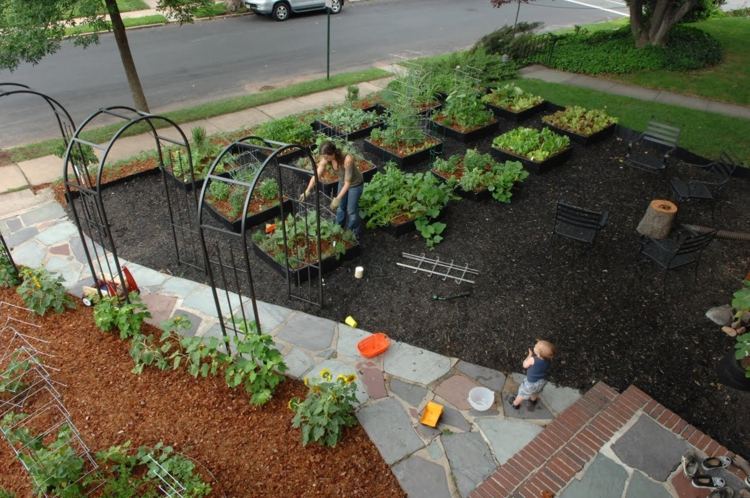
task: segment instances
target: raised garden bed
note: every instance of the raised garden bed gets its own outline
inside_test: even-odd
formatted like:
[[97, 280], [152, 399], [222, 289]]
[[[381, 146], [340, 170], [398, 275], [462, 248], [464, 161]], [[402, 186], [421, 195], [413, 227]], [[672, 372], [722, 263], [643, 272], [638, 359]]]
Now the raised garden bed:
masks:
[[590, 110], [577, 106], [572, 106], [543, 117], [542, 121], [553, 130], [567, 136], [577, 143], [584, 145], [594, 143], [612, 135], [615, 130], [617, 119], [610, 116], [604, 112], [599, 110]]
[[479, 153], [476, 149], [470, 149], [463, 155], [454, 155], [447, 159], [437, 159], [433, 165], [431, 171], [435, 176], [453, 186], [458, 194], [463, 197], [478, 200], [493, 197], [496, 201], [505, 203], [510, 202], [513, 192], [528, 175], [519, 161], [508, 161], [502, 164], [495, 161], [491, 155]]
[[491, 134], [497, 129], [498, 123], [494, 118], [490, 123], [469, 129], [462, 128], [457, 126], [450, 126], [443, 123], [446, 120], [437, 114], [430, 122], [432, 128], [440, 134], [462, 142], [467, 142], [474, 141]]
[[492, 154], [499, 160], [520, 161], [528, 171], [538, 174], [543, 173], [565, 162], [569, 157], [572, 151], [570, 140], [567, 136], [557, 134], [546, 128], [539, 130], [521, 127], [512, 130], [495, 138], [492, 144]]
[[[318, 274], [318, 269], [310, 265], [317, 263], [317, 241], [314, 235], [305, 236], [305, 219], [300, 215], [289, 214], [286, 221], [287, 241], [290, 246], [288, 254], [290, 268], [287, 268], [284, 253], [282, 223], [279, 218], [274, 221], [275, 229], [268, 234], [265, 230], [255, 232], [252, 237], [254, 252], [276, 272], [283, 276], [287, 276], [297, 284], [306, 281], [312, 276]], [[332, 271], [343, 262], [360, 254], [360, 247], [352, 233], [329, 220], [321, 218], [321, 251], [320, 266], [323, 274]], [[315, 212], [308, 212], [307, 226], [315, 227]]]
[[493, 111], [496, 117], [516, 122], [522, 121], [530, 117], [545, 108], [545, 102], [543, 98], [526, 92], [519, 87], [509, 84], [498, 88], [490, 90], [482, 99], [486, 106]]
[[423, 143], [417, 146], [408, 146], [397, 149], [392, 149], [374, 142], [372, 138], [366, 139], [364, 142], [364, 151], [380, 157], [382, 161], [390, 161], [394, 162], [400, 167], [405, 168], [416, 165], [430, 159], [433, 154], [440, 155], [442, 148], [442, 141], [428, 136]]
[[[248, 215], [245, 217], [246, 221], [246, 227], [253, 227], [280, 215], [281, 213], [281, 207], [277, 201], [266, 201], [259, 199], [256, 192], [248, 208]], [[242, 217], [238, 215], [233, 215], [231, 211], [231, 207], [227, 201], [217, 201], [207, 197], [206, 202], [206, 207], [216, 220], [229, 229], [238, 233], [241, 231], [242, 221]], [[292, 212], [293, 204], [291, 200], [285, 198], [284, 205], [284, 212], [288, 213]]]
[[335, 127], [322, 120], [315, 120], [312, 125], [315, 130], [330, 136], [337, 136], [344, 137], [348, 140], [355, 140], [369, 136], [372, 130], [381, 127], [382, 123], [375, 123], [364, 127], [352, 132], [348, 133], [345, 131]]

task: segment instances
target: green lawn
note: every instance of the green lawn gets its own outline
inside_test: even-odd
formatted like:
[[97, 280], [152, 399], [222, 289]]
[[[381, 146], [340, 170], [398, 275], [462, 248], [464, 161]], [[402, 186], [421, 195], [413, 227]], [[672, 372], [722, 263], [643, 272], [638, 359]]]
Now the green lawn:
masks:
[[145, 10], [150, 8], [148, 4], [143, 0], [117, 0], [117, 4], [121, 12], [127, 12], [139, 10]]
[[[324, 78], [297, 83], [281, 88], [235, 97], [213, 101], [198, 105], [181, 109], [163, 114], [179, 124], [238, 111], [289, 98], [302, 96], [322, 91], [386, 77], [392, 75], [388, 72], [377, 68], [369, 68], [363, 70], [343, 73], [332, 75], [329, 81]], [[52, 139], [9, 149], [13, 161], [17, 162], [53, 154], [56, 147], [61, 139]], [[120, 128], [121, 124], [117, 124], [94, 129], [83, 133], [82, 138], [95, 143], [101, 143], [110, 139], [112, 135]], [[146, 126], [140, 126], [136, 125], [128, 129], [124, 136], [130, 136], [147, 131]]]
[[627, 97], [598, 92], [583, 88], [531, 79], [523, 79], [516, 83], [524, 89], [535, 93], [558, 105], [579, 105], [590, 108], [606, 108], [607, 112], [619, 118], [620, 125], [642, 131], [651, 118], [682, 127], [680, 146], [705, 157], [716, 158], [722, 150], [731, 150], [746, 163], [750, 164], [750, 121], [741, 119], [674, 106], [649, 102]]
[[[123, 23], [126, 28], [148, 25], [159, 24], [163, 24], [168, 22], [167, 18], [160, 14], [154, 14], [154, 15], [132, 18], [124, 18]], [[90, 33], [94, 31], [90, 26], [86, 25], [72, 27], [66, 28], [66, 36], [72, 36], [86, 33]]]
[[[646, 87], [660, 89], [743, 105], [750, 105], [750, 30], [750, 17], [727, 17], [708, 19], [691, 25], [708, 32], [720, 42], [724, 51], [723, 61], [716, 66], [702, 70], [683, 72], [662, 70], [646, 71], [620, 75], [609, 75], [608, 78]], [[584, 26], [587, 30], [596, 31], [621, 27], [626, 21], [618, 20]], [[560, 32], [572, 31], [568, 29]]]

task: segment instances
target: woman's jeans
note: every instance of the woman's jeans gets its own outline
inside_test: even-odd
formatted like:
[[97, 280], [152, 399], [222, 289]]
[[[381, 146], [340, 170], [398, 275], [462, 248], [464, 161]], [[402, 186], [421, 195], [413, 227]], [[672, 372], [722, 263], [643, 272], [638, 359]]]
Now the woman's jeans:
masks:
[[[358, 203], [363, 191], [363, 184], [355, 187], [350, 187], [346, 193], [342, 198], [336, 213], [336, 223], [351, 230], [358, 239], [362, 236], [362, 224], [359, 211]], [[339, 182], [338, 186], [339, 192], [343, 187], [343, 183]], [[349, 221], [345, 226], [345, 220]]]

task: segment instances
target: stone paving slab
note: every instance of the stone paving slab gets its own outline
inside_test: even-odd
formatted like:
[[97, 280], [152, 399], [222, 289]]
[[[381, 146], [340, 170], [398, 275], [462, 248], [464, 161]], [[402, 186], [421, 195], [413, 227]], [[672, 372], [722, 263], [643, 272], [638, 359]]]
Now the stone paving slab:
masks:
[[643, 472], [653, 479], [664, 482], [677, 467], [683, 454], [689, 451], [690, 447], [687, 442], [665, 429], [648, 416], [642, 415], [635, 424], [612, 445], [612, 450], [622, 462]]
[[200, 287], [200, 284], [189, 280], [178, 277], [171, 277], [166, 279], [160, 287], [159, 292], [170, 295], [177, 296], [183, 298], [187, 296]]
[[463, 375], [454, 375], [444, 380], [434, 388], [435, 394], [441, 397], [460, 410], [469, 410], [471, 407], [468, 402], [468, 394], [471, 389], [480, 386], [476, 382]]
[[587, 469], [581, 480], [573, 480], [563, 491], [559, 496], [562, 498], [621, 498], [628, 475], [624, 468], [610, 459], [600, 454], [598, 454]]
[[[264, 333], [272, 333], [291, 315], [292, 311], [283, 307], [261, 301], [256, 301], [258, 307], [259, 319]], [[251, 305], [246, 308], [251, 310]]]
[[360, 354], [357, 348], [357, 343], [372, 334], [368, 332], [360, 329], [353, 328], [341, 323], [338, 323], [338, 336], [336, 348], [338, 355], [343, 355], [355, 359], [360, 359], [364, 358]]
[[11, 250], [15, 251], [18, 247], [20, 245], [28, 241], [34, 237], [39, 233], [37, 227], [25, 227], [4, 237], [6, 243]]
[[331, 347], [336, 329], [336, 323], [330, 320], [300, 313], [293, 313], [277, 334], [277, 338], [311, 351], [322, 351]]
[[427, 388], [419, 385], [405, 382], [397, 378], [392, 378], [389, 383], [389, 388], [391, 392], [409, 404], [414, 407], [418, 407], [427, 394], [428, 392]]
[[461, 360], [456, 365], [457, 369], [476, 381], [483, 386], [497, 392], [501, 392], [506, 380], [506, 376], [502, 373], [495, 370], [470, 363]]
[[392, 470], [402, 488], [410, 498], [450, 498], [451, 494], [448, 484], [444, 469], [439, 465], [435, 464], [417, 456], [412, 456], [393, 466]]
[[471, 432], [472, 433], [444, 434], [441, 438], [459, 492], [462, 497], [468, 496], [474, 488], [484, 480], [496, 467], [496, 463], [492, 456], [490, 449], [484, 441], [479, 433]]
[[393, 342], [384, 356], [384, 368], [387, 373], [401, 378], [405, 380], [421, 384], [426, 386], [448, 373], [451, 367], [450, 358], [400, 342]]
[[[286, 374], [294, 378], [301, 379], [312, 369], [315, 363], [309, 355], [299, 348], [291, 347], [283, 356], [288, 369]], [[310, 373], [318, 374], [319, 370]]]
[[20, 220], [26, 227], [46, 221], [55, 220], [63, 218], [67, 215], [64, 210], [57, 202], [49, 202], [44, 204], [43, 204], [36, 209], [20, 216]]
[[74, 224], [69, 222], [61, 222], [41, 232], [36, 236], [36, 240], [45, 245], [50, 246], [65, 242], [74, 236], [78, 234], [78, 231]]
[[12, 251], [14, 261], [18, 264], [30, 267], [37, 267], [41, 266], [47, 254], [45, 247], [40, 244], [35, 240], [27, 240], [27, 241], [18, 246], [14, 247]]
[[414, 431], [409, 417], [399, 402], [390, 397], [362, 407], [357, 413], [357, 417], [370, 438], [376, 446], [384, 460], [390, 465], [422, 448], [424, 444]]
[[32, 186], [40, 185], [53, 182], [63, 177], [63, 167], [64, 163], [63, 159], [53, 155], [49, 155], [29, 160], [19, 162], [18, 165]]
[[189, 320], [191, 324], [190, 328], [186, 330], [181, 331], [181, 335], [191, 337], [195, 335], [202, 324], [203, 320], [202, 318], [194, 314], [182, 309], [178, 309], [174, 311], [173, 316], [181, 316]]
[[147, 307], [151, 314], [151, 318], [146, 319], [146, 322], [156, 327], [160, 327], [162, 323], [171, 317], [177, 301], [176, 297], [157, 294], [143, 294], [142, 292], [141, 297], [143, 302]]
[[551, 383], [547, 383], [541, 394], [542, 402], [550, 409], [553, 414], [558, 415], [581, 398], [581, 394], [578, 390], [566, 387], [561, 387]]
[[634, 471], [628, 484], [624, 498], [672, 498], [671, 493], [667, 491], [664, 486], [651, 480], [639, 471]]
[[502, 465], [511, 457], [534, 439], [543, 429], [538, 425], [519, 420], [488, 417], [477, 420], [476, 423], [485, 437], [489, 442], [491, 448], [498, 462]]
[[[514, 409], [506, 394], [502, 397], [502, 405], [505, 416], [518, 419], [527, 420], [537, 420], [544, 421], [553, 419], [554, 417], [550, 411], [544, 406], [544, 398], [542, 396], [535, 406], [531, 406], [528, 401], [524, 401], [518, 409]], [[515, 397], [515, 392], [511, 395]]]

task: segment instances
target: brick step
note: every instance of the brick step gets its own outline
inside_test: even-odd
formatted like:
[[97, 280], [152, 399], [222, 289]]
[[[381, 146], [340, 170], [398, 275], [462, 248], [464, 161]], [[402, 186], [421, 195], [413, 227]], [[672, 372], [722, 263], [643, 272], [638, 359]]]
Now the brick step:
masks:
[[[588, 426], [607, 408], [619, 398], [619, 393], [603, 382], [599, 382], [590, 389], [575, 403], [564, 411], [527, 445], [494, 471], [485, 481], [472, 492], [471, 498], [496, 498], [514, 496], [528, 487], [532, 497], [539, 498], [542, 489], [555, 492], [564, 486], [598, 450], [597, 443], [601, 433], [600, 427], [610, 427], [615, 428], [612, 432], [627, 420], [620, 422], [610, 416], [604, 418], [597, 424], [596, 432]], [[539, 489], [534, 495], [532, 489]], [[569, 444], [575, 440], [576, 444]]]

